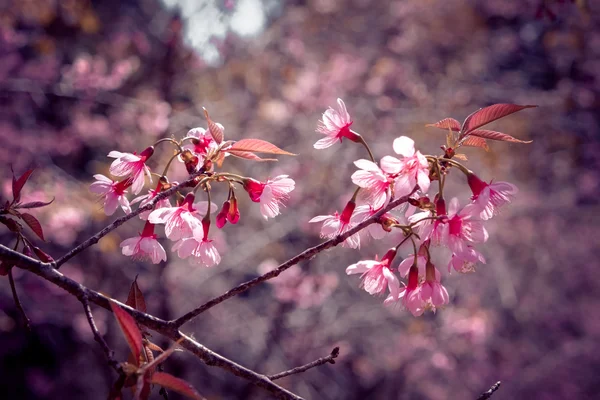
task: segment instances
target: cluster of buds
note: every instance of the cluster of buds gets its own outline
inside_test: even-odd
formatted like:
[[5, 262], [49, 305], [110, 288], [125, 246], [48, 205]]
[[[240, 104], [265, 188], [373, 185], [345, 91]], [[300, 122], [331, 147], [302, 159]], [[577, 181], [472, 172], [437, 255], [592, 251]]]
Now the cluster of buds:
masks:
[[[333, 238], [348, 231], [385, 207], [394, 199], [408, 196], [408, 205], [402, 218], [393, 216], [389, 211], [378, 219], [376, 224], [369, 226], [368, 233], [375, 239], [380, 239], [397, 227], [404, 236], [397, 246], [389, 250], [381, 259], [363, 260], [347, 267], [346, 274], [361, 274], [361, 287], [371, 295], [386, 295], [384, 304], [399, 304], [416, 316], [422, 315], [427, 310], [433, 311], [449, 303], [448, 291], [441, 283], [441, 273], [433, 263], [431, 253], [436, 247], [449, 249], [450, 256], [446, 263], [448, 272], [456, 271], [462, 273], [473, 271], [477, 263], [485, 263], [485, 259], [475, 246], [488, 240], [488, 233], [483, 223], [498, 214], [500, 208], [511, 202], [518, 189], [508, 182], [485, 182], [455, 159], [466, 160], [466, 156], [455, 151], [463, 145], [488, 149], [486, 139], [526, 143], [507, 134], [478, 128], [492, 121], [531, 106], [520, 106], [512, 104], [497, 104], [479, 110], [470, 115], [462, 125], [455, 119], [447, 118], [431, 126], [448, 130], [446, 145], [442, 146], [443, 154], [439, 156], [424, 155], [416, 149], [413, 140], [405, 136], [395, 138], [392, 147], [397, 156], [385, 155], [377, 164], [363, 136], [349, 129], [353, 122], [342, 99], [338, 99], [338, 109], [327, 109], [318, 125], [317, 132], [326, 136], [315, 143], [315, 149], [327, 148], [346, 138], [365, 147], [371, 160], [361, 159], [353, 162], [358, 169], [351, 176], [352, 181], [358, 188], [341, 213], [336, 212], [332, 215], [317, 216], [309, 221], [322, 223], [321, 238]], [[443, 192], [447, 179], [452, 170], [462, 171], [471, 190], [470, 202], [461, 208], [458, 198], [452, 198], [447, 207]], [[394, 263], [400, 246], [410, 240], [414, 251], [395, 268]], [[345, 247], [358, 248], [361, 242], [360, 233], [355, 233], [342, 242]], [[431, 201], [428, 193], [431, 188], [438, 189]], [[406, 278], [406, 283], [401, 283], [400, 278]], [[398, 220], [407, 221], [403, 225]]]
[[[228, 197], [217, 214], [215, 220], [217, 228], [223, 228], [226, 223], [237, 224], [240, 218], [236, 188], [241, 188], [247, 192], [251, 201], [259, 203], [262, 216], [266, 219], [276, 217], [295, 186], [294, 180], [284, 175], [261, 181], [231, 173], [218, 171], [222, 166], [226, 157], [231, 155], [243, 159], [259, 161], [272, 160], [259, 157], [256, 153], [293, 155], [268, 142], [257, 139], [244, 139], [237, 141], [224, 141], [224, 126], [212, 121], [205, 110], [208, 128], [193, 128], [180, 140], [170, 138], [162, 139], [138, 154], [112, 151], [107, 156], [115, 158], [110, 167], [110, 173], [115, 179], [98, 174], [93, 177], [97, 180], [89, 186], [91, 191], [101, 196], [106, 215], [112, 215], [120, 207], [126, 213], [132, 213], [132, 205], [139, 203], [140, 208], [154, 203], [152, 210], [139, 213], [140, 219], [147, 221], [139, 235], [125, 240], [121, 243], [122, 253], [137, 260], [149, 260], [154, 263], [166, 261], [167, 255], [155, 232], [156, 225], [164, 225], [164, 235], [173, 242], [172, 250], [181, 258], [190, 258], [194, 263], [209, 267], [219, 264], [222, 258], [209, 236], [213, 213], [217, 208], [211, 199], [212, 184], [228, 184]], [[179, 184], [169, 182], [167, 174], [174, 159], [183, 164], [189, 174], [194, 174], [195, 178], [188, 193], [175, 192], [172, 199], [164, 195], [155, 200], [161, 193]], [[177, 148], [160, 175], [153, 173], [147, 164], [154, 153], [156, 146], [161, 143], [170, 143]], [[147, 183], [152, 185], [152, 175], [158, 176], [158, 184], [144, 194], [129, 201], [129, 191], [138, 196]], [[199, 193], [206, 194], [206, 200], [196, 201]]]

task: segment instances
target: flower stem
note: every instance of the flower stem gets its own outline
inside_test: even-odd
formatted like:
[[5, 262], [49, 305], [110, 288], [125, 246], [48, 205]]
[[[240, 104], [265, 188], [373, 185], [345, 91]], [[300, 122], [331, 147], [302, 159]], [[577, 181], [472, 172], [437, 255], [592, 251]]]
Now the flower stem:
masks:
[[183, 151], [180, 144], [175, 140], [171, 138], [163, 138], [154, 143], [154, 146], [156, 146], [161, 143], [164, 142], [170, 142], [174, 144], [178, 149], [179, 153]]

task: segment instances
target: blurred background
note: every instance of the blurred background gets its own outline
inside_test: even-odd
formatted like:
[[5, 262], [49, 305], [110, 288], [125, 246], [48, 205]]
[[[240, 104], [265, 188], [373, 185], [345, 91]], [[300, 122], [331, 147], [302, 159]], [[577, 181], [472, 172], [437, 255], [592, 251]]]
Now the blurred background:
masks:
[[[212, 232], [224, 261], [209, 270], [172, 257], [161, 265], [134, 262], [120, 254], [119, 242], [140, 232], [143, 223], [135, 218], [65, 265], [60, 271], [89, 287], [124, 301], [136, 274], [150, 313], [169, 320], [319, 242], [318, 227], [306, 223], [311, 217], [340, 211], [351, 195], [352, 161], [366, 156], [363, 149], [348, 142], [317, 153], [311, 146], [320, 137], [314, 131], [322, 112], [341, 96], [354, 120], [353, 128], [367, 138], [377, 158], [392, 154], [392, 139], [402, 135], [412, 136], [421, 152], [435, 154], [444, 142], [444, 132], [423, 126], [449, 116], [461, 120], [479, 107], [502, 102], [537, 105], [489, 125], [533, 144], [491, 143], [491, 152], [467, 148], [468, 166], [486, 180], [511, 181], [521, 189], [516, 201], [488, 224], [491, 239], [480, 248], [489, 262], [470, 275], [443, 274], [452, 301], [446, 309], [416, 319], [400, 309], [388, 308], [359, 288], [359, 277], [345, 275], [345, 266], [383, 252], [398, 239], [365, 242], [360, 250], [336, 248], [214, 308], [182, 329], [210, 348], [260, 373], [273, 374], [327, 355], [336, 346], [341, 347], [338, 362], [277, 381], [299, 395], [313, 399], [473, 399], [500, 379], [503, 383], [494, 399], [595, 399], [599, 394], [600, 340], [600, 242], [598, 238], [600, 178], [600, 2], [595, 1], [513, 0], [380, 1], [376, 0], [163, 0], [5, 0], [0, 7], [0, 182], [3, 198], [11, 196], [11, 166], [18, 175], [34, 165], [37, 169], [23, 192], [24, 199], [56, 199], [52, 205], [32, 212], [44, 225], [47, 244], [29, 236], [55, 259], [111, 222], [88, 189], [94, 173], [108, 173], [108, 151], [140, 151], [162, 137], [182, 137], [190, 127], [206, 126], [201, 107], [225, 127], [225, 139], [262, 138], [298, 155], [269, 165], [227, 158], [225, 169], [260, 179], [288, 173], [297, 186], [281, 216], [265, 223], [257, 207], [241, 192], [241, 222]], [[105, 399], [115, 375], [92, 336], [79, 301], [29, 273], [14, 270], [16, 286], [34, 329], [27, 333], [15, 308], [7, 278], [0, 282], [0, 391], [2, 399]], [[269, 394], [222, 370], [204, 365], [190, 354], [177, 353], [166, 362], [164, 370], [188, 380], [208, 399], [265, 399]], [[127, 358], [126, 344], [111, 314], [94, 307], [96, 321], [120, 360]], [[161, 168], [172, 149], [159, 147], [150, 167]], [[451, 179], [461, 201], [469, 198], [464, 180], [457, 175]], [[1, 229], [0, 243], [13, 246], [12, 235]], [[172, 181], [186, 176], [182, 165], [173, 167]]]

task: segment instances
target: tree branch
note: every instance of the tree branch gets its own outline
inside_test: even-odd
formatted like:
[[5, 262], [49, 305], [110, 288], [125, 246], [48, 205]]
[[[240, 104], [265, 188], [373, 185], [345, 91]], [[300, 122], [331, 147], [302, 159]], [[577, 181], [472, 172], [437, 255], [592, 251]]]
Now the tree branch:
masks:
[[239, 285], [216, 297], [172, 322], [177, 328], [190, 321], [202, 313], [228, 299], [246, 291], [251, 288], [263, 282], [276, 277], [284, 271], [300, 262], [311, 259], [321, 252], [328, 249], [336, 246], [341, 243], [349, 237], [375, 222], [384, 214], [394, 208], [408, 201], [411, 194], [395, 200], [391, 202], [372, 216], [346, 232], [300, 253], [277, 267], [277, 268], [262, 275]]
[[493, 394], [494, 392], [498, 390], [501, 384], [501, 381], [498, 381], [488, 390], [480, 395], [477, 399], [478, 400], [486, 400], [490, 398]]
[[8, 272], [9, 280], [10, 285], [14, 301], [17, 308], [22, 316], [24, 320], [25, 326], [27, 330], [31, 331], [31, 322], [27, 315], [17, 294], [14, 280], [12, 272], [12, 268], [10, 268]]
[[137, 322], [175, 341], [184, 338], [180, 345], [194, 354], [209, 366], [216, 366], [244, 379], [270, 392], [279, 399], [288, 400], [302, 400], [302, 398], [274, 383], [265, 376], [242, 366], [211, 350], [182, 333], [170, 322], [136, 310], [124, 304], [88, 288], [69, 278], [53, 267], [54, 263], [45, 263], [20, 253], [0, 244], [0, 255], [2, 259], [14, 262], [17, 267], [27, 270], [60, 287], [79, 299], [85, 298], [92, 302], [110, 311], [110, 301], [114, 302], [132, 315]]
[[122, 370], [118, 363], [114, 357], [114, 351], [109, 347], [107, 343], [101, 335], [96, 326], [90, 306], [89, 302], [86, 296], [82, 296], [80, 300], [83, 306], [85, 314], [87, 318], [89, 324], [94, 336], [95, 341], [99, 343], [103, 350], [108, 360], [109, 365], [121, 374]]
[[335, 347], [329, 355], [325, 357], [322, 357], [314, 361], [298, 367], [269, 376], [269, 380], [275, 380], [294, 374], [300, 373], [312, 368], [328, 363], [335, 364], [335, 360], [333, 360], [339, 356], [339, 347]]

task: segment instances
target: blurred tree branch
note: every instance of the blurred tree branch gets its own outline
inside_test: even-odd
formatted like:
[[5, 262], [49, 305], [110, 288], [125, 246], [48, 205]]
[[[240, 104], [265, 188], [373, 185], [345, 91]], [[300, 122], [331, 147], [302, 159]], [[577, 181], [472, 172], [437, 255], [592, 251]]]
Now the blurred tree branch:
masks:
[[480, 395], [477, 399], [478, 400], [486, 400], [490, 398], [493, 394], [494, 392], [498, 390], [501, 384], [501, 381], [498, 381], [488, 390]]
[[339, 347], [335, 347], [329, 355], [325, 357], [322, 357], [314, 361], [298, 367], [269, 376], [269, 379], [275, 380], [294, 374], [300, 373], [312, 368], [328, 363], [335, 364], [335, 360], [333, 360], [339, 356]]

